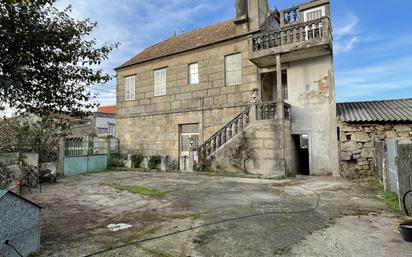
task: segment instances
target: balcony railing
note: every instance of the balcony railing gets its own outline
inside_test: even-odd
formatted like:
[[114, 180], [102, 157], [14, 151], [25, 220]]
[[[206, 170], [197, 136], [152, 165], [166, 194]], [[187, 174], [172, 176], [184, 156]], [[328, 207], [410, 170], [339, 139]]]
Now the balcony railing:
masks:
[[321, 39], [331, 39], [331, 30], [330, 21], [328, 17], [324, 17], [322, 18], [306, 22], [294, 22], [289, 24], [282, 27], [280, 31], [275, 31], [264, 33], [257, 34], [252, 37], [252, 51], [257, 52], [262, 50], [274, 48], [288, 45], [296, 43], [300, 43], [314, 41]]

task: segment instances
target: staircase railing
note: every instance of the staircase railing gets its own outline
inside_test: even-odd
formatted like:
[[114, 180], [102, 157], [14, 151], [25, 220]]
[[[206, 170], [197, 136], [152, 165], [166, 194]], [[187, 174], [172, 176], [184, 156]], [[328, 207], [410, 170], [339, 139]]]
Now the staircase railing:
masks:
[[[256, 120], [260, 121], [267, 120], [272, 120], [276, 119], [276, 108], [277, 102], [273, 101], [271, 102], [258, 102], [248, 106], [245, 110], [230, 121], [227, 124], [214, 134], [199, 147], [199, 151], [201, 151], [208, 157], [214, 153], [231, 139], [240, 133], [250, 124], [251, 120]], [[284, 102], [284, 119], [290, 119], [290, 105]]]
[[277, 103], [273, 101], [274, 102], [262, 102], [256, 103], [256, 120], [266, 120], [275, 119], [276, 117], [276, 105]]
[[208, 156], [217, 151], [220, 147], [226, 143], [232, 138], [243, 131], [250, 123], [250, 115], [251, 105], [248, 108], [226, 124], [226, 125], [217, 132], [210, 137], [201, 147], [200, 145], [200, 151], [205, 151], [206, 155]]

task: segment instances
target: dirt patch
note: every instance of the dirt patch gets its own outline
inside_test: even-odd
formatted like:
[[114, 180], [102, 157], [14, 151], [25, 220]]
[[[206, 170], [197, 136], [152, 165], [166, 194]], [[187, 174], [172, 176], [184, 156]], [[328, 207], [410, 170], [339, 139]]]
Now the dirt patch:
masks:
[[[311, 247], [316, 246], [312, 236], [323, 231], [334, 231], [335, 225], [348, 237], [356, 234], [356, 228], [341, 224], [345, 216], [356, 217], [370, 217], [371, 212], [377, 220], [359, 220], [371, 234], [376, 227], [369, 225], [378, 221], [383, 216], [382, 231], [393, 231], [393, 218], [386, 216], [385, 205], [374, 192], [345, 180], [330, 178], [310, 178], [304, 177], [293, 180], [278, 181], [248, 178], [231, 178], [208, 176], [200, 176], [193, 174], [122, 172], [104, 172], [89, 175], [63, 178], [57, 185], [46, 185], [41, 193], [35, 192], [27, 197], [45, 207], [42, 213], [42, 256], [53, 256], [66, 257], [81, 256], [106, 249], [107, 251], [97, 256], [156, 256], [165, 257], [197, 256], [237, 256], [301, 256], [306, 244]], [[387, 235], [373, 234], [377, 238], [368, 245], [384, 252], [390, 246], [397, 247], [401, 250], [412, 250], [403, 244], [399, 244], [400, 235], [394, 234], [390, 239]], [[339, 243], [341, 256], [373, 256], [364, 255], [365, 251], [354, 253], [349, 247], [356, 248], [362, 246], [362, 241], [353, 241], [354, 246]], [[124, 223], [132, 225], [129, 229], [115, 232], [109, 231], [106, 225]], [[138, 193], [132, 193], [130, 189], [135, 185], [152, 190], [150, 194], [142, 195], [140, 188]], [[136, 244], [140, 240], [164, 235], [170, 233], [174, 235]], [[314, 252], [315, 256], [328, 256], [330, 248], [325, 246], [321, 252]], [[118, 190], [106, 185], [121, 185], [128, 190]], [[313, 209], [319, 199], [319, 207], [312, 211], [302, 212]], [[205, 227], [190, 230], [186, 229], [200, 225]], [[378, 240], [386, 240], [384, 246], [378, 244]], [[166, 192], [159, 197], [152, 192]], [[176, 230], [185, 232], [175, 234]], [[378, 257], [389, 255], [377, 254]]]

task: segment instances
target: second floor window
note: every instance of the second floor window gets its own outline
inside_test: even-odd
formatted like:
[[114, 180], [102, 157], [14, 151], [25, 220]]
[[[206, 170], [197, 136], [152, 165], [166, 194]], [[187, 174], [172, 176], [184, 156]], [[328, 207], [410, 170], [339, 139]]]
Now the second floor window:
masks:
[[167, 71], [165, 67], [164, 69], [155, 70], [154, 73], [154, 96], [162, 96], [166, 95], [166, 76]]
[[240, 54], [236, 54], [230, 55], [225, 57], [225, 73], [226, 85], [233, 85], [240, 84], [241, 82], [241, 54], [239, 53]]
[[198, 63], [191, 63], [193, 64], [189, 64], [188, 69], [188, 79], [189, 85], [196, 84], [200, 83], [199, 82], [199, 76], [198, 67]]
[[125, 101], [128, 101], [135, 100], [135, 76], [130, 76], [125, 78]]

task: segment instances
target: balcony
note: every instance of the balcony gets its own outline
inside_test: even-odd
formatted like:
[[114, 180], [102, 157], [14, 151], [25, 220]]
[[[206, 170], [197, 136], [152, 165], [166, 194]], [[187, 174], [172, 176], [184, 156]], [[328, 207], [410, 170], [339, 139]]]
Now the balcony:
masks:
[[332, 32], [330, 20], [328, 16], [306, 22], [300, 22], [296, 14], [294, 15], [290, 15], [286, 22], [282, 20], [281, 29], [276, 31], [272, 31], [253, 35], [249, 40], [250, 54], [250, 60], [258, 66], [263, 68], [273, 66], [274, 62], [273, 56], [281, 53], [282, 62], [289, 62], [331, 54], [332, 52]]

